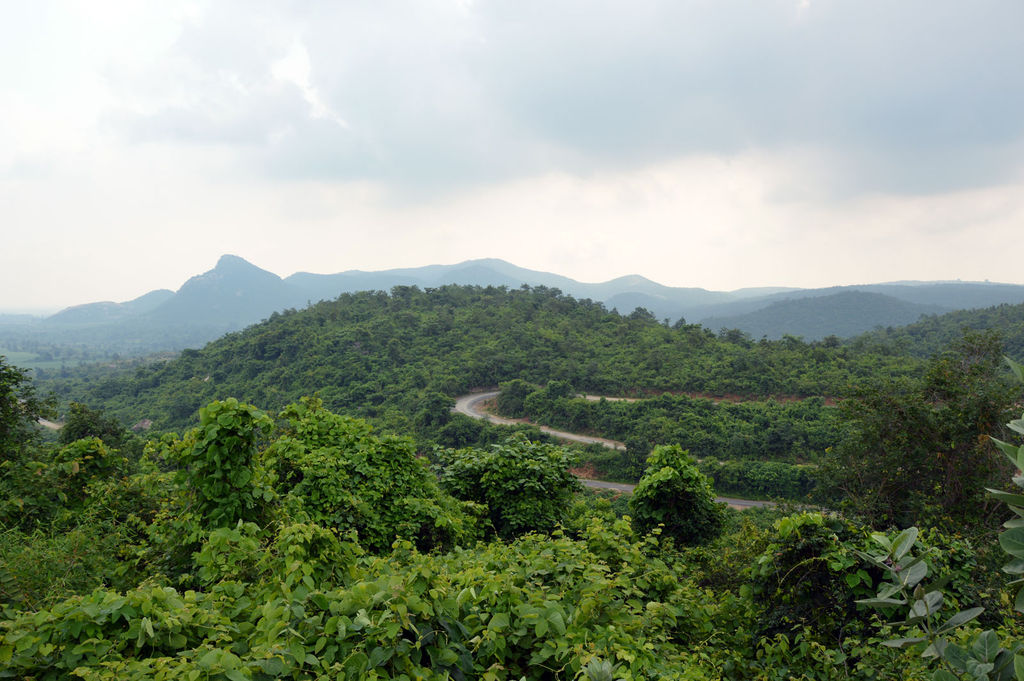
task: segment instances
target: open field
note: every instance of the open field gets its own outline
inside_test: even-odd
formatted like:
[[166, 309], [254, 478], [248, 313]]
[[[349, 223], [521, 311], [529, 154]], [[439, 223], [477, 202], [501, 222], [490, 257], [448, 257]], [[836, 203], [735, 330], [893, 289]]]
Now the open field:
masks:
[[40, 360], [38, 354], [33, 352], [8, 350], [7, 348], [0, 347], [0, 356], [5, 356], [10, 364], [19, 367], [29, 369], [59, 369], [62, 365], [67, 363], [60, 360]]

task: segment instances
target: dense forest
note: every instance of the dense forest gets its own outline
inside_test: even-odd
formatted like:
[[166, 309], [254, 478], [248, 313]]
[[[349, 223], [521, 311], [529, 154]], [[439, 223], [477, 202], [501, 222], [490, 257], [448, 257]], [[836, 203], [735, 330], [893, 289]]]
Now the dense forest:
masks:
[[[735, 330], [715, 334], [695, 324], [666, 325], [640, 309], [626, 317], [607, 310], [599, 303], [575, 300], [553, 289], [514, 289], [449, 286], [425, 291], [409, 287], [342, 295], [336, 300], [279, 315], [167, 362], [152, 362], [117, 372], [106, 366], [83, 367], [40, 383], [63, 399], [100, 407], [127, 424], [151, 425], [157, 431], [184, 428], [205, 401], [237, 396], [276, 410], [314, 391], [330, 409], [366, 418], [381, 428], [415, 436], [422, 452], [434, 445], [454, 447], [495, 443], [503, 436], [499, 430], [450, 411], [453, 396], [510, 380], [526, 380], [541, 385], [571, 384], [574, 389], [595, 394], [649, 396], [667, 392], [810, 400], [725, 406], [709, 410], [681, 395], [633, 406], [587, 406], [588, 410], [618, 409], [618, 424], [571, 417], [575, 412], [562, 402], [545, 417], [535, 414], [543, 424], [586, 430], [627, 442], [628, 456], [620, 457], [592, 448], [582, 461], [606, 477], [636, 482], [652, 447], [658, 444], [681, 444], [701, 459], [702, 471], [713, 476], [724, 492], [761, 498], [805, 498], [814, 486], [809, 470], [794, 463], [813, 463], [839, 435], [822, 397], [843, 395], [870, 377], [880, 375], [911, 377], [923, 371], [924, 362], [869, 345], [847, 346], [832, 338], [810, 344], [791, 337], [778, 341], [754, 341]], [[744, 464], [712, 461], [744, 458]]]
[[[875, 375], [909, 376], [921, 371], [923, 363], [906, 356], [844, 346], [834, 339], [808, 344], [795, 339], [755, 342], [737, 332], [713, 333], [697, 325], [667, 326], [640, 309], [625, 317], [607, 310], [599, 303], [575, 300], [552, 289], [508, 289], [451, 286], [425, 291], [413, 288], [351, 294], [298, 311], [290, 311], [222, 338], [198, 350], [186, 350], [174, 361], [150, 364], [120, 376], [101, 366], [41, 384], [62, 398], [104, 408], [128, 424], [149, 418], [157, 429], [183, 428], [205, 402], [236, 395], [275, 410], [315, 391], [331, 409], [365, 417], [404, 432], [416, 430], [416, 422], [443, 420], [447, 411], [434, 396], [453, 397], [474, 389], [518, 378], [540, 384], [561, 380], [592, 394], [625, 395], [677, 391], [758, 396], [829, 396], [844, 393], [853, 385]], [[437, 414], [420, 414], [432, 404]]]
[[[1024, 527], [1006, 518], [1024, 514], [1024, 495], [985, 492], [1024, 485], [1020, 411], [1021, 383], [1013, 381], [996, 334], [959, 334], [925, 360], [870, 342], [753, 341], [739, 332], [715, 334], [694, 325], [667, 326], [641, 310], [625, 317], [549, 289], [448, 288], [352, 294], [272, 318], [172, 360], [128, 368], [92, 367], [41, 383], [0, 357], [0, 679], [589, 679], [1024, 679], [1023, 606], [1002, 571], [1024, 573]], [[500, 383], [499, 411], [628, 441], [627, 452], [606, 451], [640, 480], [631, 497], [605, 498], [582, 489], [570, 471], [588, 454], [543, 440], [528, 426], [503, 430], [450, 412], [454, 395]], [[733, 511], [713, 502], [716, 482], [742, 478], [756, 464], [813, 470], [814, 505]], [[37, 418], [56, 418], [59, 407], [65, 424], [53, 442], [42, 441]], [[635, 397], [638, 401], [584, 400], [576, 392]]]

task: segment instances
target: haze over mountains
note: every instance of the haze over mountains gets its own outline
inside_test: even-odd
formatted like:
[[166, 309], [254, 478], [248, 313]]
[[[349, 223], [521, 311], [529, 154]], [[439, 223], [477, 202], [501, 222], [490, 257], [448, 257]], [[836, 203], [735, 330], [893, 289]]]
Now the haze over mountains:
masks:
[[924, 315], [1024, 301], [1024, 286], [975, 282], [903, 282], [817, 289], [753, 288], [727, 292], [665, 286], [635, 274], [599, 283], [584, 283], [556, 274], [525, 269], [499, 259], [482, 259], [453, 264], [368, 272], [354, 270], [333, 274], [297, 273], [283, 279], [234, 255], [223, 255], [212, 270], [189, 279], [178, 291], [159, 289], [124, 303], [100, 302], [71, 307], [45, 318], [16, 315], [0, 316], [0, 336], [46, 338], [50, 342], [96, 344], [120, 352], [143, 352], [196, 346], [290, 308], [298, 308], [348, 292], [390, 289], [395, 286], [439, 287], [448, 284], [518, 287], [522, 285], [554, 287], [576, 298], [594, 300], [625, 314], [642, 307], [660, 320], [698, 322], [713, 329], [738, 328], [756, 337], [778, 338], [789, 333], [812, 341], [829, 335], [852, 336], [871, 329], [913, 323]]

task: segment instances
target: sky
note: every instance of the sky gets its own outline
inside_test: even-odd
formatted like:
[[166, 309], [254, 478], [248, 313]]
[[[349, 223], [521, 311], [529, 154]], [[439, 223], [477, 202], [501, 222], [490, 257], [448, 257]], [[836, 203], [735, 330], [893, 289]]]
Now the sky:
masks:
[[812, 287], [913, 279], [1024, 282], [1024, 4], [1016, 0], [635, 0], [259, 1], [37, 0], [5, 4], [0, 28], [0, 310], [53, 310], [90, 301], [126, 301], [155, 288], [176, 289], [230, 252], [277, 274], [388, 269], [492, 257], [590, 282], [636, 273], [667, 285], [727, 290], [751, 286]]

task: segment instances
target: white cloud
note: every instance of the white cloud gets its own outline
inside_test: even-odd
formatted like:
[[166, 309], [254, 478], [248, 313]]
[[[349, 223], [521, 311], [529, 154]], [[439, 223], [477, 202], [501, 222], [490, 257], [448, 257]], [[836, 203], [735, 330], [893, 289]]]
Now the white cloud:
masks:
[[492, 256], [593, 281], [635, 272], [672, 284], [724, 288], [763, 284], [815, 285], [913, 277], [1021, 280], [1009, 247], [1021, 225], [1024, 139], [1022, 3], [985, 0], [973, 4], [867, 1], [856, 3], [656, 1], [550, 3], [530, 0], [345, 3], [203, 2], [51, 0], [13, 5], [0, 26], [0, 207], [6, 248], [0, 254], [0, 308], [128, 298], [160, 286], [177, 286], [230, 251], [274, 271], [373, 269]]
[[[691, 153], [739, 153], [750, 149], [811, 146], [859, 155], [863, 163], [848, 165], [839, 190], [939, 191], [955, 187], [969, 177], [998, 182], [1012, 166], [990, 148], [1018, 144], [1024, 135], [1024, 89], [1017, 87], [1024, 48], [1013, 29], [1024, 17], [1021, 4], [986, 0], [983, 8], [936, 6], [920, 0], [895, 6], [877, 1], [807, 5], [794, 18], [792, 0], [757, 3], [703, 2], [541, 3], [533, 0], [513, 3], [309, 3], [301, 5], [217, 2], [181, 26], [180, 36], [166, 52], [142, 64], [128, 91], [153, 90], [148, 104], [122, 107], [119, 119], [136, 139], [247, 146], [269, 174], [383, 180], [413, 191], [422, 186], [463, 185], [557, 170], [576, 172], [658, 162]], [[916, 172], [913, 155], [927, 151], [949, 167], [942, 175]], [[307, 113], [346, 127], [353, 135], [310, 121]]]
[[332, 110], [324, 103], [320, 94], [310, 81], [310, 61], [308, 52], [303, 44], [297, 41], [292, 44], [287, 54], [272, 65], [271, 72], [275, 78], [291, 83], [300, 89], [310, 109], [310, 115], [314, 118], [326, 119], [334, 122], [344, 129], [348, 129], [349, 125], [339, 114]]
[[[838, 201], [818, 199], [816, 190], [794, 191], [794, 182], [811, 176], [818, 161], [768, 154], [690, 157], [631, 170], [594, 173], [586, 177], [557, 172], [488, 186], [430, 202], [395, 204], [382, 183], [307, 181], [283, 183], [248, 178], [212, 183], [206, 178], [232, 165], [230, 152], [148, 147], [98, 160], [93, 175], [69, 175], [60, 179], [60, 201], [46, 201], [54, 190], [53, 181], [26, 180], [0, 185], [0, 199], [10, 224], [18, 227], [17, 248], [0, 254], [0, 290], [19, 293], [0, 304], [15, 307], [70, 304], [105, 299], [125, 300], [157, 287], [177, 287], [189, 276], [209, 269], [221, 253], [235, 253], [284, 276], [296, 271], [334, 272], [349, 269], [381, 269], [495, 256], [526, 266], [594, 282], [636, 272], [670, 285], [726, 289], [759, 285], [819, 286], [914, 278], [1021, 280], [1014, 245], [1024, 218], [1024, 182], [933, 196], [874, 195]], [[18, 286], [25, 276], [18, 263], [33, 261], [32, 287]]]

